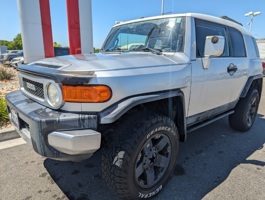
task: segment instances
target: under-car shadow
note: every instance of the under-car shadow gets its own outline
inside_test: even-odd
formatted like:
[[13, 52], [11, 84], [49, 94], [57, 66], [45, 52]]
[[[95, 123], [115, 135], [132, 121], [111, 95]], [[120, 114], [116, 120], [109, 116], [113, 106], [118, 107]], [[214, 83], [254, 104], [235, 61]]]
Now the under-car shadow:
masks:
[[[180, 145], [179, 154], [177, 161], [177, 165], [173, 173], [172, 178], [161, 192], [155, 199], [200, 199], [224, 181], [232, 170], [238, 165], [242, 163], [265, 166], [263, 162], [247, 159], [252, 153], [261, 148], [265, 142], [265, 133], [264, 135], [265, 125], [264, 120], [261, 115], [258, 115], [255, 123], [252, 129], [245, 133], [241, 133], [234, 131], [229, 127], [227, 118], [225, 118], [189, 134], [187, 142]], [[101, 150], [90, 159], [80, 163], [66, 162], [62, 162], [46, 159], [44, 165], [52, 178], [59, 187], [70, 200], [76, 200], [117, 199], [113, 193], [109, 190], [102, 179], [101, 172]]]
[[[264, 163], [256, 160], [247, 160], [248, 157], [257, 150], [261, 149], [265, 142], [265, 136], [264, 132], [265, 128], [265, 121], [262, 117], [264, 115], [257, 115], [256, 122], [250, 131], [242, 133], [233, 130], [229, 127], [228, 118], [225, 118], [189, 134], [187, 142], [181, 144], [179, 156], [177, 161], [177, 165], [175, 174], [179, 176], [173, 176], [171, 180], [161, 193], [161, 196], [155, 199], [160, 199], [160, 197], [166, 196], [170, 199], [201, 199], [225, 180], [233, 169], [240, 164], [251, 164], [259, 166], [264, 166]], [[182, 171], [179, 174], [177, 170]]]

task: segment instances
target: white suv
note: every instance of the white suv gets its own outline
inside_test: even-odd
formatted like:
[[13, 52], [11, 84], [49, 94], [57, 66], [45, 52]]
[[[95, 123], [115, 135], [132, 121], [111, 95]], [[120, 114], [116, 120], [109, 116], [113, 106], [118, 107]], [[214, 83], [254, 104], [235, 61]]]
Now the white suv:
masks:
[[168, 180], [175, 165], [178, 152], [179, 141], [184, 142], [187, 137], [187, 133], [210, 123], [225, 116], [229, 116], [229, 124], [233, 129], [244, 132], [251, 128], [255, 120], [260, 100], [262, 88], [262, 66], [255, 39], [248, 31], [235, 21], [225, 17], [221, 18], [200, 14], [187, 13], [183, 14], [160, 16], [118, 23], [111, 30], [99, 54], [88, 54], [44, 59], [28, 65], [20, 65], [18, 71], [21, 90], [8, 94], [6, 98], [11, 120], [19, 134], [40, 154], [47, 157], [64, 160], [80, 160], [88, 158], [101, 147], [103, 148], [102, 165], [103, 176], [110, 187], [122, 198], [130, 199], [147, 198], [154, 196], [162, 189]]

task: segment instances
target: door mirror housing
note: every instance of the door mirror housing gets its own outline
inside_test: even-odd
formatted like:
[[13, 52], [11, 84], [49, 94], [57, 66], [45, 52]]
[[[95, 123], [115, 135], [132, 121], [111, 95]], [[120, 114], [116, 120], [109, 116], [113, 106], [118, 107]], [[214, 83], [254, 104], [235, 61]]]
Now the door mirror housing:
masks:
[[224, 51], [225, 42], [225, 38], [222, 36], [207, 36], [205, 42], [204, 54], [203, 63], [203, 67], [204, 69], [208, 69], [210, 64], [210, 57], [218, 57], [222, 55]]
[[208, 36], [206, 37], [204, 53], [205, 57], [210, 56], [210, 57], [213, 56], [218, 57], [222, 55], [224, 50], [225, 40], [223, 36]]

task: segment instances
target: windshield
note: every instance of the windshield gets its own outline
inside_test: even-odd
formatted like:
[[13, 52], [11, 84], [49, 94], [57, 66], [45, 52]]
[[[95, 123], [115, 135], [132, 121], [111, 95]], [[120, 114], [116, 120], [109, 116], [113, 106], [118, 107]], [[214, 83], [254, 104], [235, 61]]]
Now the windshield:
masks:
[[184, 17], [177, 17], [175, 18], [168, 18], [152, 20], [137, 22], [114, 27], [111, 31], [102, 49], [103, 52], [124, 52], [141, 51], [162, 52], [183, 52], [184, 38], [185, 28]]

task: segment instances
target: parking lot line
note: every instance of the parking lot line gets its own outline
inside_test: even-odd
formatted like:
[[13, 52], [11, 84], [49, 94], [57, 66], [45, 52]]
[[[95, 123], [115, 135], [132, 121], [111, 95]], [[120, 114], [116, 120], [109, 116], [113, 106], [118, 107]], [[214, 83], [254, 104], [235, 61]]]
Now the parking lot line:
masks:
[[24, 144], [26, 144], [26, 143], [22, 138], [19, 138], [15, 139], [6, 141], [0, 142], [0, 150], [1, 150], [17, 146]]

